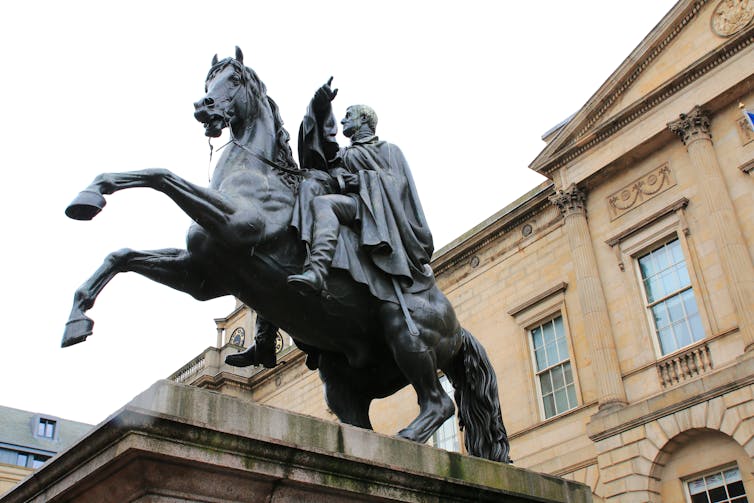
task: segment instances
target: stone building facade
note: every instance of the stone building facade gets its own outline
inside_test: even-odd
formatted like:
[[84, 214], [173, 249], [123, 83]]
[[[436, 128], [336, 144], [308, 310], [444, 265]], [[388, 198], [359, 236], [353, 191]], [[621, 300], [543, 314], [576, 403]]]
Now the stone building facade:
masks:
[[64, 419], [54, 416], [27, 411], [4, 406], [0, 406], [0, 496], [40, 467], [51, 457], [75, 443], [91, 429], [92, 425]]
[[[438, 282], [455, 307], [459, 319], [486, 347], [497, 373], [504, 416], [516, 465], [585, 482], [592, 487], [596, 501], [706, 501], [705, 494], [726, 496], [722, 501], [741, 501], [742, 493], [754, 498], [754, 261], [754, 129], [742, 110], [754, 107], [754, 2], [680, 0], [576, 114], [543, 137], [547, 145], [529, 167], [548, 180], [436, 253], [432, 263]], [[244, 326], [249, 344], [253, 314], [241, 306], [231, 317], [217, 321], [220, 333], [215, 359], [194, 373], [182, 368], [174, 378], [325, 418], [331, 418], [314, 373], [306, 372], [300, 353], [293, 347], [282, 348], [280, 367], [236, 377], [221, 362], [222, 353], [237, 350], [229, 341], [236, 326]], [[406, 390], [371, 407], [376, 430], [392, 434], [417, 414], [413, 392]]]

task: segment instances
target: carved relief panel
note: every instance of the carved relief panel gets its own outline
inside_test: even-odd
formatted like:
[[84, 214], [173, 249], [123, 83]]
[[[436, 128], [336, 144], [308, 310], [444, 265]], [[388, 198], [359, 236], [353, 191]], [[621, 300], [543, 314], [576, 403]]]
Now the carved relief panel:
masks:
[[621, 216], [672, 187], [676, 185], [676, 181], [672, 172], [668, 164], [666, 163], [633, 181], [611, 195], [607, 197], [608, 209], [611, 221], [616, 219]]

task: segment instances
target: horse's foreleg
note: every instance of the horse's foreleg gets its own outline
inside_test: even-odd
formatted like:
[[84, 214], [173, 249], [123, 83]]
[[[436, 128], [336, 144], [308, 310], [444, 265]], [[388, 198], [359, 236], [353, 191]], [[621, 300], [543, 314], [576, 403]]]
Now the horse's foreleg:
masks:
[[153, 280], [189, 294], [200, 300], [206, 300], [224, 295], [226, 292], [209, 279], [195, 264], [190, 254], [186, 250], [172, 249], [149, 251], [136, 251], [128, 249], [123, 249], [110, 254], [93, 275], [75, 291], [72, 310], [66, 327], [61, 345], [65, 347], [84, 341], [92, 332], [94, 322], [84, 314], [88, 310], [93, 306], [98, 295], [111, 279], [121, 272], [135, 272]]
[[[140, 187], [151, 188], [167, 195], [191, 218], [211, 234], [231, 245], [247, 243], [254, 244], [261, 234], [261, 223], [247, 215], [240, 219], [233, 217], [241, 210], [233, 200], [215, 189], [198, 186], [176, 175], [168, 170], [155, 168], [131, 172], [109, 173], [98, 175], [89, 187], [78, 196], [66, 211], [70, 217], [85, 220], [93, 218], [104, 205], [104, 198], [99, 202], [91, 199], [126, 189]], [[242, 221], [241, 229], [232, 223]]]

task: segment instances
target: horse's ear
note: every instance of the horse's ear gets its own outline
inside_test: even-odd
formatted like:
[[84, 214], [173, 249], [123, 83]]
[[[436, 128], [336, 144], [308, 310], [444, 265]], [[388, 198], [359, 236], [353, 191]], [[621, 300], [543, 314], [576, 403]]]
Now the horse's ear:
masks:
[[243, 54], [241, 50], [238, 46], [235, 46], [235, 54], [236, 54], [235, 58], [238, 62], [243, 64]]
[[218, 58], [217, 54], [215, 54], [212, 59], [212, 61], [211, 66], [215, 66], [218, 62]]

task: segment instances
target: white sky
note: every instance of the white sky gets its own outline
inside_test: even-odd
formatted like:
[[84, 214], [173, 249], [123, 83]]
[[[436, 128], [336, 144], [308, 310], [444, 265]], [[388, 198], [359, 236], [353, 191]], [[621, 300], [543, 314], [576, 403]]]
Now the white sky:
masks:
[[182, 247], [190, 220], [164, 195], [145, 189], [125, 190], [109, 197], [106, 209], [90, 223], [68, 220], [62, 210], [99, 172], [165, 167], [195, 183], [207, 183], [209, 150], [201, 125], [192, 118], [193, 103], [203, 95], [203, 81], [214, 53], [230, 57], [236, 44], [244, 50], [246, 64], [256, 70], [279, 105], [294, 145], [299, 122], [312, 93], [331, 75], [340, 92], [334, 104], [339, 119], [349, 104], [369, 103], [379, 114], [378, 136], [401, 147], [409, 161], [438, 249], [520, 196], [543, 180], [526, 167], [544, 146], [540, 135], [580, 108], [675, 3], [669, 0], [485, 1], [278, 2], [245, 0], [238, 2], [147, 2], [11, 1], [0, 5], [0, 62], [5, 68], [0, 86], [5, 117], [0, 123], [2, 240], [0, 264], [4, 288], [0, 342], [0, 404], [97, 424], [155, 381], [164, 378], [216, 341], [213, 318], [227, 315], [235, 305], [231, 297], [203, 303], [131, 273], [113, 279], [89, 314], [95, 321], [95, 333], [84, 343], [63, 350], [59, 346], [74, 292], [111, 251], [124, 247], [139, 249]]

